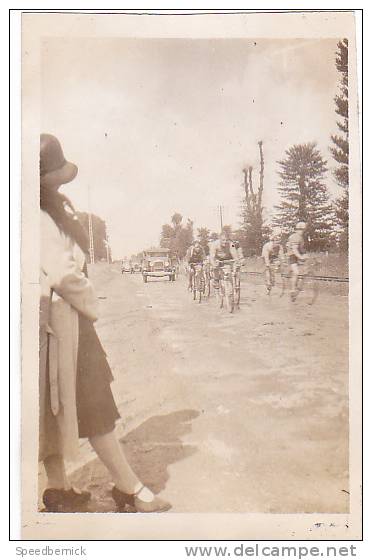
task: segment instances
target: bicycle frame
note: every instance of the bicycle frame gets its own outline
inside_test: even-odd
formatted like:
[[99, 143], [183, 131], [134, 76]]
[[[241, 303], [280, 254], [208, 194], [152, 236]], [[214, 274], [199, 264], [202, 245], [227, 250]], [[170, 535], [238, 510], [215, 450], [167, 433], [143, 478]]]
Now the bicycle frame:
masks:
[[233, 284], [235, 295], [235, 301], [236, 307], [238, 307], [239, 309], [240, 303], [240, 290], [241, 274], [240, 276], [241, 270], [241, 265], [237, 266], [233, 272]]
[[267, 294], [270, 295], [272, 289], [276, 284], [276, 275], [279, 271], [281, 273], [282, 287], [281, 285], [282, 291], [281, 296], [283, 295], [285, 287], [284, 284], [283, 263], [278, 260], [269, 263], [265, 268], [265, 282], [266, 286]]
[[[224, 261], [219, 261], [219, 265], [218, 269], [219, 273], [218, 278], [220, 307], [222, 308], [224, 305], [224, 299], [227, 298], [230, 313], [234, 312], [235, 302], [236, 283], [237, 277], [237, 271], [235, 268], [235, 261], [229, 260]], [[240, 291], [240, 281], [239, 283], [239, 293]]]
[[[310, 301], [308, 301], [308, 305], [313, 305], [318, 297], [319, 292], [319, 288], [317, 280], [314, 276], [315, 268], [319, 263], [318, 259], [310, 258], [304, 262], [298, 263], [299, 269], [299, 273], [298, 277], [296, 293], [291, 296], [293, 301], [295, 301], [300, 293], [305, 291], [305, 285], [307, 285], [310, 292]], [[291, 270], [288, 276], [290, 280], [293, 273]]]
[[202, 263], [191, 263], [191, 276], [190, 280], [191, 284], [191, 290], [193, 293], [193, 299], [195, 300], [198, 292], [199, 296], [198, 299], [200, 304], [201, 302], [202, 296], [205, 292], [205, 288], [206, 282], [205, 277], [204, 268]]
[[206, 296], [208, 297], [210, 296], [211, 282], [212, 277], [211, 274], [211, 267], [209, 262], [208, 262], [204, 264], [205, 286], [206, 284]]

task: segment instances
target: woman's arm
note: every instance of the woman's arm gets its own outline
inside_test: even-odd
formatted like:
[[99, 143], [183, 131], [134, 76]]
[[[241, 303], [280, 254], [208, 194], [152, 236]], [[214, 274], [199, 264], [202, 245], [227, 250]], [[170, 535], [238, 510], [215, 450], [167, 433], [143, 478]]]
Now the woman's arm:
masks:
[[53, 221], [48, 215], [42, 212], [41, 221], [41, 267], [43, 271], [47, 276], [50, 287], [62, 298], [77, 310], [88, 318], [94, 321], [98, 318], [98, 301], [91, 283], [81, 270], [72, 252], [72, 248], [67, 245], [65, 238]]

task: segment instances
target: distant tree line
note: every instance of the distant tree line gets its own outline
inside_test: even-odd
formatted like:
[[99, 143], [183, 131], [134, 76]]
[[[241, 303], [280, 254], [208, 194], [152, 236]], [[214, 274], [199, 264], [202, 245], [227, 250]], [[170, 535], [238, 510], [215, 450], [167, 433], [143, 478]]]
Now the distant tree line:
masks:
[[[265, 183], [264, 178], [265, 163], [263, 140], [258, 141], [259, 168], [255, 169], [249, 162], [242, 169], [242, 181], [241, 220], [240, 225], [234, 232], [229, 224], [222, 227], [229, 237], [239, 240], [245, 256], [260, 255], [264, 243], [268, 240], [274, 228], [281, 232], [284, 242], [299, 220], [307, 223], [306, 241], [307, 250], [314, 251], [337, 250], [346, 252], [348, 247], [349, 213], [349, 149], [348, 68], [348, 42], [345, 38], [337, 43], [337, 50], [335, 54], [335, 64], [340, 76], [337, 94], [334, 98], [338, 132], [330, 136], [330, 153], [335, 163], [331, 171], [335, 180], [340, 188], [340, 193], [332, 203], [325, 181], [326, 175], [330, 170], [326, 161], [315, 142], [295, 144], [286, 150], [282, 158], [277, 163], [279, 203], [275, 206], [270, 220], [264, 219], [265, 211], [263, 204]], [[169, 249], [181, 259], [186, 255], [186, 251], [196, 237], [199, 240], [207, 253], [209, 249], [209, 241], [218, 238], [220, 232], [214, 232], [206, 227], [198, 227], [195, 233], [193, 220], [189, 218], [185, 219], [178, 211], [171, 216], [170, 223], [162, 225], [160, 237], [160, 246]], [[106, 222], [96, 215], [92, 215], [95, 260], [107, 259], [106, 241]], [[88, 233], [88, 213], [79, 213], [79, 217]], [[131, 257], [140, 260], [139, 254]]]
[[[271, 220], [265, 222], [263, 202], [264, 186], [264, 149], [262, 139], [258, 143], [260, 161], [256, 186], [255, 182], [255, 171], [252, 165], [247, 164], [242, 170], [242, 185], [241, 220], [240, 227], [234, 231], [227, 225], [223, 228], [229, 236], [239, 240], [245, 256], [260, 255], [265, 240], [268, 240], [274, 228], [281, 232], [283, 242], [294, 229], [297, 221], [307, 222], [306, 239], [307, 251], [324, 251], [328, 250], [347, 251], [348, 247], [349, 149], [348, 112], [348, 40], [344, 39], [338, 42], [335, 57], [336, 68], [340, 74], [339, 91], [335, 97], [335, 111], [338, 116], [337, 125], [339, 132], [331, 136], [330, 152], [336, 163], [332, 173], [342, 192], [332, 203], [325, 181], [328, 163], [322, 155], [315, 142], [294, 145], [286, 150], [283, 158], [277, 162], [279, 178], [277, 188], [280, 195], [280, 202], [275, 206]], [[163, 225], [161, 235], [161, 246], [171, 248], [182, 258], [194, 238], [193, 223], [189, 218], [185, 225], [181, 214], [176, 213], [172, 216], [171, 223]], [[207, 252], [209, 240], [218, 238], [218, 234], [200, 226], [197, 230], [197, 237]]]

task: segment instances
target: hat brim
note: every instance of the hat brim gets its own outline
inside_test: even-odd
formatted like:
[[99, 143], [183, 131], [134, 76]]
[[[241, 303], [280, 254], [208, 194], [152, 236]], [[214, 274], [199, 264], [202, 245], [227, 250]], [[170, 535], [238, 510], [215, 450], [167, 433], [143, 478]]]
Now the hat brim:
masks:
[[43, 182], [52, 185], [59, 185], [66, 184], [72, 181], [76, 176], [78, 172], [78, 167], [74, 164], [70, 162], [66, 161], [66, 163], [60, 168], [54, 171], [49, 172], [44, 174], [42, 177]]

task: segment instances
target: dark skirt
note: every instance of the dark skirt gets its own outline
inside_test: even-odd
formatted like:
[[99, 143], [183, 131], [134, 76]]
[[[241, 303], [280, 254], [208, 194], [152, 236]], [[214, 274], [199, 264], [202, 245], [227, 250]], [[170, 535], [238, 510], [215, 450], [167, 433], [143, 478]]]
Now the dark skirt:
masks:
[[110, 385], [113, 380], [113, 376], [104, 351], [92, 322], [79, 313], [79, 336], [77, 366], [76, 397], [79, 437], [85, 438], [110, 432], [114, 429], [116, 420], [120, 418], [113, 396]]

